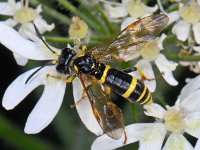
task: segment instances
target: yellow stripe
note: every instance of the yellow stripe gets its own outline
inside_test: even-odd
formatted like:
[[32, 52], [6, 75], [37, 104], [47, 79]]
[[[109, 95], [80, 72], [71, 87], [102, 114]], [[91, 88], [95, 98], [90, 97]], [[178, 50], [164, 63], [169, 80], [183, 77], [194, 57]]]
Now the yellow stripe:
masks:
[[107, 75], [107, 73], [110, 68], [110, 67], [106, 65], [105, 70], [104, 68], [103, 74], [100, 80], [101, 83], [104, 83]]
[[147, 90], [146, 86], [144, 84], [144, 89], [138, 100], [135, 102], [139, 102], [144, 96]]
[[148, 90], [148, 94], [147, 98], [140, 104], [144, 104], [147, 103], [151, 95], [151, 94]]
[[153, 102], [152, 98], [151, 98], [148, 103], [144, 104], [147, 105], [151, 104]]
[[131, 94], [135, 88], [137, 83], [137, 79], [134, 77], [132, 77], [132, 80], [130, 85], [126, 92], [122, 95], [124, 98], [128, 98]]
[[79, 72], [78, 68], [75, 64], [74, 67], [74, 68], [77, 73]]

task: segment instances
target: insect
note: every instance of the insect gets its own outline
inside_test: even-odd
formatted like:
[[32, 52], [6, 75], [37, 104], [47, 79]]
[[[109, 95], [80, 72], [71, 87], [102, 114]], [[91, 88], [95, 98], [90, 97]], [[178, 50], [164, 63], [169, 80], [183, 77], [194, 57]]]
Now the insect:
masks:
[[[26, 84], [34, 74], [47, 65], [55, 65], [57, 71], [62, 74], [66, 74], [70, 75], [65, 79], [61, 79], [67, 82], [72, 82], [75, 77], [78, 77], [84, 88], [84, 92], [87, 96], [89, 100], [95, 117], [101, 127], [105, 133], [109, 136], [114, 139], [120, 139], [124, 132], [125, 138], [124, 142], [126, 142], [126, 134], [123, 120], [123, 116], [122, 112], [111, 100], [109, 96], [109, 89], [122, 96], [131, 102], [134, 102], [142, 104], [150, 104], [152, 101], [152, 97], [150, 92], [147, 88], [143, 83], [143, 82], [132, 76], [127, 73], [137, 70], [144, 80], [146, 78], [139, 69], [135, 67], [127, 68], [124, 70], [116, 69], [107, 64], [111, 59], [115, 62], [120, 60], [116, 57], [120, 54], [127, 54], [127, 49], [135, 46], [139, 47], [155, 37], [164, 27], [168, 21], [168, 16], [161, 14], [156, 14], [141, 19], [133, 23], [128, 26], [118, 34], [111, 39], [93, 48], [87, 52], [83, 51], [82, 55], [78, 55], [76, 51], [72, 48], [66, 48], [61, 51], [61, 54], [58, 54], [54, 51], [46, 44], [35, 25], [34, 24], [36, 32], [41, 39], [44, 43], [52, 52], [58, 56], [58, 59], [50, 62], [42, 66], [26, 79]], [[48, 74], [48, 76], [53, 77], [58, 79], [60, 78]], [[135, 51], [139, 51], [138, 47]]]

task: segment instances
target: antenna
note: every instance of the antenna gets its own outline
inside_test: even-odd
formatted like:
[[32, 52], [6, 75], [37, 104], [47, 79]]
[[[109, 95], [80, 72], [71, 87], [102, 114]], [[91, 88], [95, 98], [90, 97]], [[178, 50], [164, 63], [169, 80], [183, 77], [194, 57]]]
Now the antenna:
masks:
[[48, 63], [41, 66], [36, 70], [26, 79], [25, 84], [27, 84], [30, 79], [39, 71], [46, 66], [50, 65], [48, 66], [56, 64], [53, 62], [55, 61], [51, 61], [49, 62]]
[[49, 47], [47, 43], [46, 43], [42, 37], [42, 36], [34, 22], [33, 23], [34, 27], [37, 35], [42, 41], [46, 46], [52, 53], [56, 54], [56, 52]]

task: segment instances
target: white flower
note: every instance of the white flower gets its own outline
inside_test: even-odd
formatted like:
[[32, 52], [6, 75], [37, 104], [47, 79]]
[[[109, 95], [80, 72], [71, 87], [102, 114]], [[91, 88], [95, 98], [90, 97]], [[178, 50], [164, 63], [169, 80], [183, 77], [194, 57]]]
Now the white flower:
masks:
[[104, 0], [100, 0], [103, 2], [106, 9], [108, 13], [109, 17], [114, 19], [121, 18], [125, 17], [129, 15], [134, 18], [136, 19], [137, 18], [144, 17], [150, 15], [158, 9], [158, 6], [156, 5], [153, 7], [149, 7], [144, 4], [141, 0], [122, 0], [122, 3], [116, 2], [111, 2]]
[[[37, 133], [44, 129], [45, 127], [49, 125], [59, 110], [64, 96], [66, 84], [63, 80], [56, 79], [52, 77], [46, 75], [48, 74], [59, 77], [68, 77], [57, 72], [55, 66], [46, 66], [39, 71], [32, 77], [30, 79], [26, 85], [25, 83], [27, 79], [37, 68], [28, 71], [17, 77], [14, 82], [10, 84], [5, 93], [3, 97], [2, 104], [7, 110], [13, 109], [16, 106], [32, 91], [37, 87], [44, 84], [44, 90], [41, 97], [36, 105], [30, 114], [28, 118], [24, 129], [26, 133], [31, 134]], [[57, 60], [58, 56], [55, 55], [43, 45], [38, 45], [34, 42], [24, 38], [16, 31], [3, 23], [0, 23], [0, 41], [10, 49], [14, 53], [29, 59], [38, 60]], [[76, 107], [81, 119], [86, 126], [89, 130], [97, 135], [99, 135], [103, 133], [92, 112], [91, 106], [88, 100], [83, 100], [80, 105]], [[73, 93], [75, 102], [81, 99], [83, 88], [77, 80], [76, 78], [73, 84], [74, 91]], [[50, 47], [55, 51], [60, 54], [60, 50]], [[88, 121], [93, 123], [91, 125]]]
[[[140, 56], [142, 56], [142, 59], [137, 62], [136, 66], [139, 67], [144, 74], [148, 79], [155, 79], [155, 76], [152, 67], [152, 62], [154, 62], [157, 66], [166, 82], [174, 86], [178, 84], [178, 83], [173, 76], [172, 71], [174, 71], [176, 69], [177, 63], [167, 60], [167, 59], [164, 55], [159, 52], [163, 50], [163, 48], [162, 43], [166, 36], [165, 34], [162, 34], [160, 38], [155, 39], [148, 42], [144, 45], [138, 53], [129, 55], [131, 54], [128, 53], [134, 52], [134, 47], [132, 47], [127, 50], [128, 55], [121, 55], [121, 58], [127, 61], [131, 60]], [[145, 80], [144, 82], [151, 92], [155, 91], [156, 85], [156, 81], [154, 80], [150, 80], [152, 81]], [[136, 72], [129, 73], [138, 78], [140, 78], [139, 74]]]
[[[44, 32], [53, 30], [54, 26], [54, 24], [49, 25], [42, 17], [40, 14], [42, 11], [41, 5], [38, 6], [35, 10], [29, 7], [28, 6], [28, 0], [24, 1], [25, 0], [21, 0], [21, 3], [19, 2], [16, 3], [14, 0], [8, 0], [8, 2], [0, 2], [0, 15], [5, 15], [11, 17], [4, 21], [0, 21], [14, 28], [16, 25], [20, 25], [18, 32], [24, 37], [28, 39], [30, 39], [34, 41], [40, 41], [37, 37], [35, 31], [35, 30], [31, 21], [35, 21], [34, 22], [38, 28], [38, 29], [42, 35]], [[25, 65], [28, 61], [28, 59], [26, 59], [18, 54], [14, 54], [14, 56], [16, 60], [19, 65]]]
[[176, 35], [178, 39], [182, 41], [186, 41], [191, 35], [191, 29], [192, 29], [196, 43], [200, 44], [200, 33], [199, 35], [200, 29], [200, 15], [199, 17], [200, 11], [200, 4], [199, 4], [193, 0], [192, 1], [188, 1], [188, 5], [184, 5], [181, 3], [180, 2], [179, 9], [178, 13], [180, 18], [174, 26], [172, 30], [172, 32]]
[[[157, 104], [153, 103], [149, 105], [145, 105], [144, 108], [146, 109], [145, 114], [152, 117], [156, 117], [156, 123], [150, 123], [136, 124], [130, 125], [126, 127], [127, 137], [127, 143], [124, 145], [139, 141], [139, 149], [142, 150], [152, 149], [155, 150], [160, 150], [161, 148], [164, 150], [193, 150], [193, 147], [187, 139], [183, 135], [185, 132], [194, 137], [198, 139], [200, 136], [200, 112], [199, 108], [200, 100], [199, 102], [200, 94], [200, 88], [199, 84], [200, 80], [200, 76], [199, 76], [192, 80], [183, 88], [175, 105], [171, 107], [167, 106], [166, 109]], [[118, 140], [114, 140], [105, 135], [102, 135], [95, 140], [91, 148], [95, 150], [102, 149], [113, 149], [118, 148], [124, 146], [123, 141], [123, 137]], [[163, 146], [163, 142], [168, 132], [169, 135], [166, 142]], [[199, 150], [199, 139], [194, 149]]]

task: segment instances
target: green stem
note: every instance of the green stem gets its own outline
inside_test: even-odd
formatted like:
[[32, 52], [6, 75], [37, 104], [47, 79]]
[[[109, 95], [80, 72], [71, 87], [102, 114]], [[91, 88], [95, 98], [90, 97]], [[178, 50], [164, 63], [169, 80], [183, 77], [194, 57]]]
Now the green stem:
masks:
[[200, 56], [179, 56], [175, 54], [165, 54], [165, 55], [169, 60], [178, 61], [200, 61]]
[[115, 30], [114, 30], [112, 25], [105, 14], [99, 6], [98, 4], [94, 4], [94, 6], [99, 13], [101, 17], [105, 24], [105, 26], [108, 30], [110, 34], [114, 33]]
[[11, 144], [12, 148], [13, 146], [13, 145], [19, 149], [24, 150], [55, 150], [60, 148], [56, 148], [51, 144], [46, 142], [40, 139], [33, 137], [30, 135], [26, 135], [23, 131], [18, 129], [13, 123], [9, 121], [1, 114], [0, 115], [0, 138], [5, 141], [6, 141]]
[[[61, 22], [66, 24], [70, 24], [71, 21], [70, 20], [68, 17], [49, 7], [46, 5], [42, 4], [43, 9], [44, 9], [42, 13], [48, 14], [48, 16], [50, 16], [55, 19]], [[30, 4], [36, 7], [36, 6], [40, 4], [41, 3], [37, 0], [29, 0]]]
[[77, 41], [76, 40], [67, 38], [65, 37], [57, 37], [49, 36], [45, 36], [45, 38], [47, 41], [48, 42], [53, 43], [64, 44], [68, 43], [73, 44]]
[[61, 22], [66, 24], [70, 24], [71, 22], [71, 21], [67, 16], [62, 14], [51, 8], [45, 5], [43, 5], [44, 11], [44, 12], [49, 13], [47, 14], [56, 20], [60, 21]]
[[65, 0], [58, 0], [58, 3], [64, 7], [64, 8], [68, 10], [72, 13], [78, 16], [85, 21], [86, 21], [87, 24], [96, 31], [102, 32], [103, 27], [102, 29], [102, 27], [87, 16], [83, 15], [85, 14], [79, 11], [71, 4], [67, 1]]
[[[45, 38], [47, 41], [48, 42], [55, 43], [64, 44], [68, 43], [72, 44], [76, 43], [76, 40], [75, 39], [71, 39], [64, 37], [49, 36], [45, 36]], [[96, 42], [94, 43], [103, 41], [107, 38], [104, 36], [99, 36], [95, 37], [97, 36], [92, 36], [91, 38], [91, 42]]]

